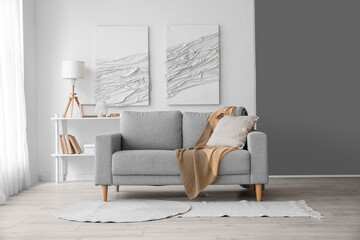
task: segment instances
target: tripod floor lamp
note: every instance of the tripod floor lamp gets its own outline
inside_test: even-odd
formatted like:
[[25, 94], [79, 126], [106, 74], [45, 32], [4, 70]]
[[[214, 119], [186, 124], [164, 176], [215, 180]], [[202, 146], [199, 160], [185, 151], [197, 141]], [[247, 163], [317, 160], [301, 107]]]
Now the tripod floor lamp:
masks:
[[81, 116], [82, 114], [82, 110], [77, 96], [75, 92], [75, 83], [76, 79], [83, 79], [84, 77], [85, 63], [81, 61], [63, 61], [62, 64], [62, 78], [65, 79], [71, 80], [72, 90], [69, 97], [63, 117], [65, 118], [70, 107], [71, 111], [70, 113], [70, 117], [72, 117], [73, 113], [73, 109], [74, 101], [75, 101], [79, 108]]

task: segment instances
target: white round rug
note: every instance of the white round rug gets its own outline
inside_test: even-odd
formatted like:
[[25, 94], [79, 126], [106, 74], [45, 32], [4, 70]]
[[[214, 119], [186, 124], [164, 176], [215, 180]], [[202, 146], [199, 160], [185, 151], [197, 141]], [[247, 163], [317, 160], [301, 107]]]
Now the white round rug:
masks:
[[188, 212], [191, 208], [191, 205], [187, 203], [174, 201], [152, 200], [118, 200], [116, 201], [103, 202], [99, 201], [79, 203], [64, 206], [55, 210], [55, 216], [62, 219], [75, 221], [88, 222], [132, 222], [147, 221], [167, 218]]

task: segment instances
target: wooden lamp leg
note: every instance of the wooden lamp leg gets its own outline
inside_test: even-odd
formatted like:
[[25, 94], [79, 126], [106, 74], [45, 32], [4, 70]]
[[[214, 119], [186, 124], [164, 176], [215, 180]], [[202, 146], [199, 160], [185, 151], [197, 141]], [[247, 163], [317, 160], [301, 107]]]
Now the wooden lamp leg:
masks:
[[256, 194], [257, 202], [261, 202], [262, 194], [262, 184], [256, 184], [255, 186], [256, 190]]
[[69, 109], [70, 104], [72, 100], [70, 96], [67, 104], [66, 109], [63, 115], [64, 119], [66, 117], [68, 109]]
[[82, 111], [77, 95], [76, 97], [74, 82], [72, 82], [72, 92], [70, 93], [69, 100], [67, 104], [66, 109], [63, 115], [64, 119], [65, 118], [69, 109], [70, 106], [70, 117], [74, 116], [73, 115], [73, 110], [74, 102], [75, 100], [80, 110], [81, 117], [82, 115]]
[[80, 103], [77, 96], [76, 98], [75, 96], [75, 100], [78, 106], [80, 113], [81, 118], [83, 115]]
[[119, 192], [119, 185], [115, 185], [115, 188], [116, 192]]
[[106, 185], [102, 185], [102, 198], [103, 202], [107, 202], [108, 188], [108, 186]]
[[74, 99], [72, 96], [71, 105], [70, 109], [71, 107], [70, 117], [74, 116], [73, 115], [73, 107], [74, 103]]

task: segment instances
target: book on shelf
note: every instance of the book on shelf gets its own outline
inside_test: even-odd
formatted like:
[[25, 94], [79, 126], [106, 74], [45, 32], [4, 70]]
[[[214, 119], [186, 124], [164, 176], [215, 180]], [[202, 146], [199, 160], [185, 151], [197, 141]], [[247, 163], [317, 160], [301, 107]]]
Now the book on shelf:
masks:
[[60, 137], [59, 138], [63, 154], [68, 154], [68, 152], [65, 140], [65, 136], [66, 135], [62, 134], [58, 136]]
[[69, 134], [68, 136], [66, 133], [65, 138], [67, 149], [69, 154], [74, 154], [75, 152], [75, 151], [70, 141]]
[[74, 149], [76, 154], [81, 154], [82, 152], [82, 151], [75, 137], [71, 135], [69, 135], [69, 139], [71, 144]]
[[64, 154], [81, 154], [82, 152], [82, 150], [79, 145], [75, 137], [71, 135], [67, 134], [61, 134], [59, 136], [62, 152]]

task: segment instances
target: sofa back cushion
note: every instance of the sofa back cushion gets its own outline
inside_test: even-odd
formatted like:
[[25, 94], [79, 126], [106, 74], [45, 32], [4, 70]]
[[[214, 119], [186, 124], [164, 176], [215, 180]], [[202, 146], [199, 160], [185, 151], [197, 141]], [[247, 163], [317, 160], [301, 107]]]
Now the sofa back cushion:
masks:
[[194, 147], [205, 126], [207, 118], [211, 113], [189, 112], [184, 112], [183, 115], [183, 126], [182, 130], [183, 138], [183, 148], [187, 148]]
[[[204, 128], [208, 117], [211, 113], [188, 112], [184, 112], [183, 115], [182, 130], [183, 148], [187, 148], [194, 147]], [[247, 116], [247, 112], [245, 108], [243, 107], [235, 107], [233, 111], [233, 116]]]
[[180, 111], [169, 111], [147, 112], [141, 112], [125, 111], [121, 113], [120, 126], [120, 131], [122, 135], [122, 141], [121, 139], [122, 150], [172, 150], [182, 148], [182, 115]]

